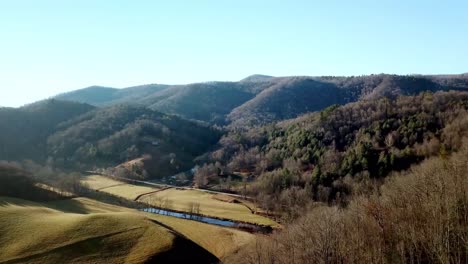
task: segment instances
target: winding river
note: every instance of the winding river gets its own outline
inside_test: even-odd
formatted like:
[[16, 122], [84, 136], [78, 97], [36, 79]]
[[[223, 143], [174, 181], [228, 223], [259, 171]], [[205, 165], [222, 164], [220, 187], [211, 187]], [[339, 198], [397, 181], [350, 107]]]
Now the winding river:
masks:
[[235, 228], [241, 229], [246, 231], [253, 232], [269, 233], [273, 230], [271, 227], [258, 225], [230, 220], [220, 219], [204, 216], [196, 215], [194, 214], [177, 212], [169, 210], [154, 208], [143, 208], [142, 211], [156, 214], [170, 216], [178, 218], [196, 221], [219, 226]]

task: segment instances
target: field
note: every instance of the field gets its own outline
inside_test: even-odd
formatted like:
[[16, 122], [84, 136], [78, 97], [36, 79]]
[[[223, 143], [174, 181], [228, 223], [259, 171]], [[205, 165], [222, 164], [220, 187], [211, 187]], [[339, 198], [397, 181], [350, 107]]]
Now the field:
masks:
[[103, 176], [96, 175], [87, 177], [82, 182], [86, 183], [89, 188], [112, 194], [133, 200], [143, 194], [147, 194], [138, 199], [138, 201], [145, 202], [160, 207], [179, 211], [190, 212], [194, 203], [199, 205], [200, 213], [204, 215], [250, 223], [272, 226], [278, 226], [278, 224], [270, 219], [253, 213], [249, 208], [254, 207], [251, 203], [244, 201], [241, 203], [236, 203], [232, 197], [216, 194], [209, 193], [197, 190], [189, 190], [172, 188], [158, 191], [158, 188], [129, 184], [111, 179]]
[[[194, 259], [204, 262], [212, 262], [218, 260], [211, 252], [215, 253], [219, 257], [223, 257], [251, 239], [253, 235], [239, 231], [201, 224], [191, 221], [166, 217], [155, 217], [130, 209], [106, 204], [85, 198], [78, 198], [46, 203], [36, 203], [14, 198], [0, 197], [0, 263], [143, 263], [149, 260], [159, 262], [168, 262], [185, 261]], [[222, 247], [227, 250], [222, 252]], [[209, 240], [205, 238], [212, 236]]]
[[195, 203], [200, 205], [200, 213], [204, 215], [252, 223], [266, 225], [275, 226], [278, 224], [268, 218], [252, 213], [248, 207], [240, 203], [226, 202], [219, 199], [215, 199], [217, 195], [197, 190], [188, 190], [171, 188], [171, 189], [164, 190], [159, 192], [144, 196], [139, 200], [157, 205], [162, 201], [167, 201], [161, 203], [172, 209], [182, 211], [190, 212], [191, 206]]
[[102, 191], [108, 193], [125, 198], [132, 200], [134, 200], [141, 195], [153, 192], [158, 190], [157, 188], [130, 184], [112, 179], [104, 176], [95, 175], [93, 176], [89, 176], [85, 178], [82, 182], [86, 184], [90, 188], [96, 190]]
[[[220, 259], [221, 259], [236, 251], [241, 247], [251, 241], [255, 236], [247, 232], [234, 229], [221, 227], [167, 216], [138, 212], [148, 218], [164, 225], [186, 237], [207, 250]], [[135, 210], [123, 207], [116, 206], [103, 203], [85, 198], [77, 198], [73, 199], [82, 209], [88, 212], [97, 213], [124, 212], [136, 212]], [[64, 210], [72, 208], [72, 203], [67, 201], [50, 202], [50, 206]], [[73, 208], [73, 212], [80, 209]]]
[[92, 188], [90, 189], [98, 190], [112, 186], [120, 185], [121, 184], [126, 184], [123, 182], [119, 181], [106, 177], [105, 177], [98, 175], [94, 175], [92, 176], [88, 176], [84, 178], [81, 182], [87, 185], [87, 187]]
[[[163, 227], [155, 225], [137, 214], [127, 213], [85, 214], [77, 214], [67, 213], [49, 208], [44, 205], [32, 203], [17, 199], [2, 198], [3, 204], [0, 208], [0, 228], [2, 235], [0, 239], [0, 261], [8, 263], [34, 263], [38, 262], [57, 263], [63, 263], [75, 261], [80, 263], [105, 261], [109, 263], [137, 262], [142, 263], [154, 255], [167, 250], [173, 246], [175, 236]], [[152, 239], [158, 238], [156, 244]]]
[[[207, 250], [220, 259], [221, 259], [236, 251], [241, 247], [251, 241], [256, 236], [250, 233], [230, 228], [226, 228], [167, 216], [138, 212], [148, 218], [164, 225], [186, 237]], [[73, 202], [67, 200], [49, 203], [50, 206], [61, 210], [84, 211], [92, 213], [132, 212], [137, 212], [131, 209], [107, 204], [84, 198], [76, 198], [71, 200], [80, 207], [73, 206]]]

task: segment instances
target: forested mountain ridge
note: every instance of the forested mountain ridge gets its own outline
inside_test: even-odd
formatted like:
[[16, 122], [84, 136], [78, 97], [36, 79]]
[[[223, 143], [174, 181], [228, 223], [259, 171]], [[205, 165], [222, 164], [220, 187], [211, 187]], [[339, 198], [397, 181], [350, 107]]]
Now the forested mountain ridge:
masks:
[[[121, 163], [144, 156], [147, 170], [145, 177], [157, 177], [168, 176], [191, 168], [195, 157], [202, 154], [218, 141], [220, 133], [212, 128], [173, 116], [154, 111], [147, 108], [125, 105], [117, 105], [95, 110], [78, 117], [68, 122], [63, 123], [59, 126], [60, 130], [50, 136], [47, 141], [48, 153], [54, 165], [60, 167], [89, 168], [97, 167], [101, 168], [112, 167]], [[140, 176], [144, 176], [140, 170]]]
[[0, 108], [0, 160], [20, 161], [29, 159], [39, 163], [68, 170], [72, 169], [80, 171], [97, 167], [101, 168], [112, 167], [126, 161], [144, 156], [145, 168], [140, 168], [139, 175], [143, 177], [143, 170], [147, 169], [145, 177], [158, 177], [170, 175], [192, 167], [194, 158], [202, 154], [219, 139], [220, 133], [210, 127], [142, 107], [123, 105], [116, 105], [102, 108], [98, 108], [85, 104], [50, 99], [19, 108]]
[[107, 87], [97, 86], [93, 86], [69, 92], [57, 95], [55, 98], [60, 100], [81, 102], [82, 103], [86, 103], [97, 106], [106, 106], [114, 104], [123, 103], [132, 103], [158, 91], [164, 90], [168, 87], [167, 85], [150, 84], [144, 85], [120, 89]]
[[282, 206], [290, 209], [300, 205], [301, 201], [291, 201], [291, 197], [306, 201], [313, 199], [321, 201], [329, 201], [350, 194], [351, 182], [382, 178], [392, 171], [403, 170], [427, 157], [447, 154], [458, 149], [464, 134], [468, 134], [468, 92], [426, 92], [416, 96], [402, 96], [395, 99], [385, 98], [361, 101], [340, 106], [335, 105], [318, 112], [307, 114], [297, 118], [262, 127], [258, 127], [245, 131], [231, 131], [221, 139], [217, 150], [204, 157], [206, 163], [196, 175], [196, 184], [217, 185], [225, 180], [218, 175], [228, 175], [238, 172], [248, 172], [256, 177], [252, 187], [252, 194], [260, 195], [266, 207]]
[[55, 132], [59, 124], [63, 122], [95, 109], [95, 107], [85, 104], [55, 100], [45, 100], [19, 108], [0, 108], [0, 160], [8, 160], [31, 159], [41, 161], [45, 161], [47, 157], [46, 148], [47, 137]]
[[317, 111], [334, 104], [343, 104], [364, 99], [373, 99], [384, 97], [394, 98], [400, 95], [415, 95], [423, 91], [468, 90], [468, 78], [467, 74], [453, 75], [407, 75], [403, 76], [383, 74], [376, 75], [345, 77], [330, 76], [314, 77], [305, 76], [275, 77], [263, 75], [252, 75], [238, 82], [209, 82], [184, 85], [153, 85], [139, 86], [122, 89], [116, 89], [100, 87], [93, 87], [60, 95], [56, 98], [65, 100], [83, 102], [98, 106], [109, 105], [120, 103], [136, 104], [166, 113], [179, 115], [187, 119], [193, 119], [219, 125], [228, 125], [232, 128], [243, 128], [247, 126], [261, 125], [281, 120], [292, 118], [311, 111]]

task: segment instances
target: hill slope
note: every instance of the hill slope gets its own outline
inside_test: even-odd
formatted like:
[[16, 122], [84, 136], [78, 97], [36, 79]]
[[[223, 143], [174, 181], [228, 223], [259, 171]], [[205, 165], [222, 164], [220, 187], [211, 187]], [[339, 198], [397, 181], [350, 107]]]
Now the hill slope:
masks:
[[58, 124], [78, 116], [94, 109], [92, 105], [70, 102], [66, 102], [52, 99], [39, 102], [19, 108], [0, 108], [0, 160], [4, 159], [7, 160], [32, 159], [44, 161], [47, 157], [46, 146], [47, 137], [57, 131]]
[[[40, 187], [31, 175], [13, 166], [0, 164], [0, 263], [144, 263], [153, 262], [176, 263], [196, 259], [204, 263], [213, 263], [217, 261], [216, 257], [198, 245], [177, 232], [153, 221], [137, 211], [104, 204], [93, 200], [80, 198], [74, 199], [67, 199], [50, 190], [45, 190]], [[47, 191], [56, 195], [46, 195]]]
[[20, 161], [30, 159], [40, 163], [67, 169], [83, 170], [91, 169], [95, 166], [102, 167], [112, 167], [132, 159], [144, 157], [145, 167], [137, 173], [141, 176], [146, 168], [145, 177], [158, 177], [170, 175], [190, 169], [193, 165], [193, 159], [203, 153], [219, 139], [219, 132], [207, 126], [141, 107], [125, 105], [117, 105], [101, 108], [96, 108], [90, 105], [52, 99], [19, 108], [0, 108], [0, 160]]
[[271, 79], [267, 81], [274, 84], [261, 92], [254, 98], [233, 110], [227, 117], [230, 122], [230, 126], [234, 128], [263, 124], [281, 120], [293, 118], [308, 112], [318, 111], [334, 104], [344, 104], [361, 100], [376, 99], [383, 97], [393, 99], [402, 95], [415, 95], [425, 91], [433, 92], [438, 91], [457, 90], [468, 91], [468, 78], [464, 75], [438, 76], [404, 76], [380, 74], [368, 76], [350, 77], [288, 77]]
[[0, 197], [0, 229], [2, 233], [0, 240], [0, 262], [5, 263], [142, 263], [160, 261], [167, 263], [197, 259], [204, 263], [213, 263], [217, 258], [193, 242], [163, 227], [136, 213], [92, 213], [86, 214], [66, 213], [62, 211], [50, 208], [49, 204], [41, 204], [19, 199]]
[[383, 178], [390, 172], [403, 170], [427, 157], [439, 155], [446, 155], [460, 146], [463, 135], [468, 133], [468, 92], [437, 92], [436, 94], [424, 93], [417, 96], [403, 96], [391, 101], [386, 98], [356, 102], [341, 106], [333, 106], [326, 109], [272, 125], [254, 128], [245, 132], [234, 131], [223, 137], [217, 150], [211, 153], [210, 158], [211, 164], [201, 168], [196, 175], [197, 182], [217, 184], [222, 181], [217, 171], [231, 172], [248, 171], [257, 177], [257, 182], [252, 185], [251, 195], [260, 195], [267, 206], [281, 206], [290, 209], [301, 203], [290, 199], [311, 199], [328, 201], [338, 196], [342, 198], [350, 192], [352, 179]]
[[146, 155], [145, 162], [146, 176], [157, 177], [171, 175], [191, 168], [195, 157], [203, 153], [219, 139], [219, 133], [208, 127], [204, 126], [172, 116], [153, 111], [146, 108], [123, 105], [117, 105], [110, 107], [98, 109], [87, 113], [60, 125], [58, 131], [50, 136], [47, 141], [48, 154], [53, 160], [53, 164], [60, 167], [88, 169], [95, 167], [109, 167]]

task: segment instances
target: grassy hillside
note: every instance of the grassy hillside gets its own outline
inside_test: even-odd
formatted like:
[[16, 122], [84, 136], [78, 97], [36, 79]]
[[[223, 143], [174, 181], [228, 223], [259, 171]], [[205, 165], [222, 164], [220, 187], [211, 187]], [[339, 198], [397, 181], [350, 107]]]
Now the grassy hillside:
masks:
[[[149, 213], [137, 212], [140, 214], [163, 225], [167, 228], [171, 229], [199, 245], [220, 259], [224, 258], [239, 250], [243, 246], [250, 242], [255, 238], [254, 234], [230, 228], [226, 228], [202, 223], [194, 221], [159, 215]], [[85, 198], [76, 198], [71, 200], [59, 201], [48, 203], [48, 206], [67, 212], [86, 213], [115, 213], [120, 212], [135, 213], [135, 210], [103, 203], [93, 200]]]
[[157, 188], [153, 187], [142, 186], [129, 184], [124, 182], [117, 181], [103, 176], [96, 175], [90, 176], [84, 178], [81, 182], [86, 186], [91, 189], [101, 191], [132, 200], [134, 200], [140, 196], [144, 194], [150, 193], [158, 190]]
[[144, 263], [150, 260], [155, 261], [159, 259], [166, 261], [198, 259], [202, 262], [209, 263], [217, 259], [196, 244], [136, 213], [123, 212], [111, 213], [92, 213], [88, 212], [79, 214], [64, 212], [77, 206], [75, 200], [60, 204], [63, 211], [59, 209], [51, 209], [49, 204], [40, 204], [12, 198], [0, 197], [0, 228], [2, 235], [0, 239], [0, 262], [7, 263]]
[[217, 257], [222, 260], [238, 251], [241, 248], [253, 241], [256, 235], [230, 228], [225, 228], [198, 222], [161, 215], [147, 214], [147, 217], [172, 228], [204, 248]]
[[152, 187], [135, 185], [116, 181], [103, 176], [88, 176], [81, 181], [92, 189], [122, 197], [131, 200], [138, 198], [139, 201], [151, 204], [157, 207], [170, 209], [185, 212], [192, 212], [194, 203], [199, 206], [199, 213], [204, 215], [263, 225], [274, 226], [278, 226], [278, 224], [268, 218], [252, 213], [249, 207], [253, 207], [250, 203], [248, 207], [240, 203], [224, 201], [217, 198], [217, 195], [197, 190], [188, 190], [173, 188], [163, 190]]
[[[50, 189], [44, 189], [35, 181], [34, 177], [13, 166], [2, 164], [0, 170], [0, 263], [146, 263], [150, 262], [179, 263], [195, 259], [203, 263], [213, 263], [217, 261], [216, 257], [186, 237], [175, 230], [145, 217], [143, 213], [130, 209], [106, 204], [90, 199], [65, 197]], [[43, 194], [51, 192], [54, 196]]]
[[216, 199], [215, 195], [201, 191], [195, 190], [180, 190], [173, 188], [143, 196], [140, 201], [142, 201], [168, 208], [180, 211], [190, 212], [192, 204], [197, 204], [199, 207], [199, 213], [205, 215], [251, 223], [272, 226], [277, 226], [278, 224], [268, 218], [252, 213], [250, 209], [241, 203], [227, 202]]

